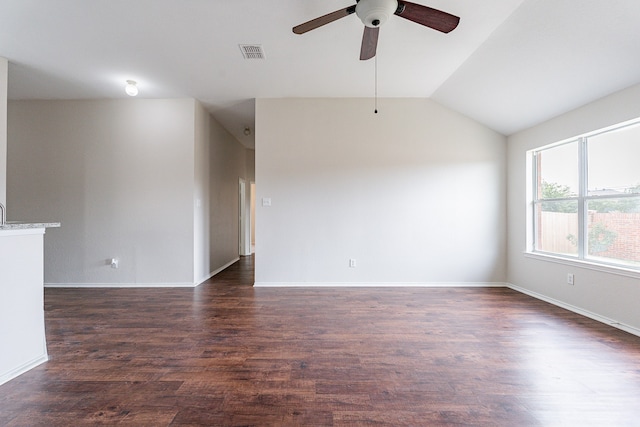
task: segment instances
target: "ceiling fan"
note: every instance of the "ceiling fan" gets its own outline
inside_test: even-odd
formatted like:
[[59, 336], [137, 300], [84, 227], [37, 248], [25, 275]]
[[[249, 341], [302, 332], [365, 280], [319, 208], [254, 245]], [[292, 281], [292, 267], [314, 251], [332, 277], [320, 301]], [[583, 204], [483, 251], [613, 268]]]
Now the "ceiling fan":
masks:
[[376, 55], [379, 27], [393, 14], [444, 33], [448, 33], [457, 27], [460, 18], [439, 10], [402, 0], [356, 0], [357, 4], [308, 21], [293, 28], [293, 33], [302, 34], [347, 16], [355, 13], [365, 25], [360, 56], [360, 60], [367, 60], [372, 58]]

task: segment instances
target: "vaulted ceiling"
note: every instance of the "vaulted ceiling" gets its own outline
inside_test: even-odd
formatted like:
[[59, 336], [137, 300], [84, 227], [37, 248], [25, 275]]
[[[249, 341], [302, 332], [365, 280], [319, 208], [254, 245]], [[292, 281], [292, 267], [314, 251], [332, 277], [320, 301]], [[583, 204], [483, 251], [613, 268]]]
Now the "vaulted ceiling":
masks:
[[[264, 97], [364, 97], [373, 99], [375, 91], [376, 60], [359, 61], [363, 25], [354, 14], [302, 35], [293, 34], [292, 26], [354, 4], [354, 0], [0, 0], [0, 55], [9, 60], [9, 99], [78, 99], [127, 98], [123, 88], [127, 79], [137, 80], [141, 98], [193, 97], [201, 101], [219, 122], [242, 143], [252, 148], [255, 134], [244, 136], [243, 129], [254, 124], [254, 99]], [[393, 15], [381, 28], [377, 53], [377, 91], [381, 113], [385, 97], [426, 97], [452, 108], [507, 136], [608, 94], [640, 82], [640, 0], [412, 0], [461, 17], [459, 27], [446, 35]], [[240, 44], [261, 45], [265, 59], [243, 59]]]

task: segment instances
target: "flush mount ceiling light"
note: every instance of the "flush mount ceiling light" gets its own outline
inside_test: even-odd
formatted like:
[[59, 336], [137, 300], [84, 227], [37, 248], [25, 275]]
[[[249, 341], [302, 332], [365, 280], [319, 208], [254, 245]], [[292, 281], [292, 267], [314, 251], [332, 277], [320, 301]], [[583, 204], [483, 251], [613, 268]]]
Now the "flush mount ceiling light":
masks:
[[136, 81], [132, 80], [128, 80], [126, 81], [125, 92], [130, 96], [136, 96], [138, 93], [138, 89]]

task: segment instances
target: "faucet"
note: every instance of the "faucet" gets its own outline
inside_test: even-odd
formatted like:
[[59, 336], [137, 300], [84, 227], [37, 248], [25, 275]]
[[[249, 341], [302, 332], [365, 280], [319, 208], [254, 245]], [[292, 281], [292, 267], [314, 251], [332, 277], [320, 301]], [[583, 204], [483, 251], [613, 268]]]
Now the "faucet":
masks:
[[5, 206], [1, 203], [0, 204], [0, 209], [1, 213], [0, 220], [0, 226], [1, 226], [5, 225], [6, 221], [6, 210]]

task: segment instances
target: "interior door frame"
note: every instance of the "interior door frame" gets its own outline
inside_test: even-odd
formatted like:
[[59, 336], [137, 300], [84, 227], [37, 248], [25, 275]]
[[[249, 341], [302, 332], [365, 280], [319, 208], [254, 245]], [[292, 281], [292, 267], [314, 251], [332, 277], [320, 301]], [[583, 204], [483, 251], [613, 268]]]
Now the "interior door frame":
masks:
[[238, 211], [239, 209], [238, 222], [238, 251], [240, 256], [244, 256], [247, 255], [246, 246], [246, 182], [243, 178], [239, 178]]

